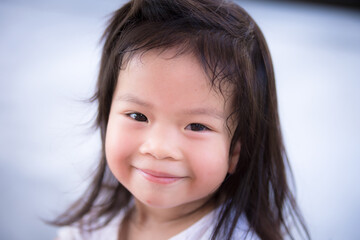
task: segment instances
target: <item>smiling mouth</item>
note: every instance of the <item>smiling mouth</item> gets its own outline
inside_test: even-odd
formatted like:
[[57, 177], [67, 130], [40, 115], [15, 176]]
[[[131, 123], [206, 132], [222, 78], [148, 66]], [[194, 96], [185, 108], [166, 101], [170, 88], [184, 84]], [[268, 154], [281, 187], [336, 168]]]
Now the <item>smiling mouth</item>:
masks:
[[151, 170], [135, 168], [139, 173], [141, 175], [147, 180], [154, 183], [163, 184], [170, 184], [178, 181], [184, 178], [184, 177], [173, 176], [173, 175], [165, 173], [153, 171]]

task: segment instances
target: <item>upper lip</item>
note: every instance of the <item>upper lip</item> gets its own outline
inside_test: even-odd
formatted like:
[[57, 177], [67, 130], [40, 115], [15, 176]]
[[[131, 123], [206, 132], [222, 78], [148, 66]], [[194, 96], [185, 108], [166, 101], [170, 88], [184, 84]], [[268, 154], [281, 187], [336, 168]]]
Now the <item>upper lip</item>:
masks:
[[147, 174], [151, 175], [155, 177], [162, 178], [181, 178], [181, 176], [179, 176], [172, 174], [164, 172], [156, 171], [148, 169], [135, 168]]

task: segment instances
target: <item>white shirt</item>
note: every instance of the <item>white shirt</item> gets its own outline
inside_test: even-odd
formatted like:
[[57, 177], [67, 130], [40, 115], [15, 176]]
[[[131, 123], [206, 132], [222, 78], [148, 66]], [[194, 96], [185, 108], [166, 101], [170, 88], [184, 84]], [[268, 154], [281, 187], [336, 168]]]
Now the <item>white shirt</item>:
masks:
[[[69, 226], [60, 228], [58, 232], [57, 240], [99, 240], [103, 239], [110, 240], [117, 240], [120, 224], [124, 217], [125, 211], [121, 211], [119, 215], [116, 217], [104, 227], [93, 231], [89, 233], [85, 232], [86, 233], [81, 234], [78, 228]], [[219, 207], [203, 217], [188, 228], [176, 235], [170, 238], [169, 240], [209, 240], [216, 224], [214, 220], [219, 214]], [[259, 239], [254, 233], [250, 232], [246, 235], [248, 226], [245, 218], [241, 217], [235, 230], [232, 239], [241, 240], [257, 240]]]

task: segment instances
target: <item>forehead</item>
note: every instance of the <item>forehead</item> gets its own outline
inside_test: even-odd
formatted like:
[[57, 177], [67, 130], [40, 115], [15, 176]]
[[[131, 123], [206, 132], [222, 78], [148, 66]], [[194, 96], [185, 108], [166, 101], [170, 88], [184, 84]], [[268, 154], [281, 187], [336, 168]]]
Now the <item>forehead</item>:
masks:
[[119, 74], [115, 95], [123, 94], [137, 94], [143, 97], [148, 97], [153, 101], [165, 101], [176, 106], [180, 104], [185, 104], [189, 106], [196, 104], [211, 104], [220, 108], [225, 108], [225, 104], [229, 97], [231, 88], [222, 86], [222, 92], [220, 93], [218, 86], [212, 84], [210, 79], [196, 57], [191, 53], [185, 53], [179, 54], [178, 49], [169, 49], [167, 50], [152, 50], [141, 53], [137, 53], [129, 57]]
[[[173, 61], [167, 61], [171, 66], [171, 63], [176, 64], [181, 63], [183, 59], [189, 64], [181, 64], [183, 67], [182, 72], [184, 73], [188, 72], [193, 74], [195, 72], [202, 75], [201, 78], [206, 79], [203, 83], [207, 85], [209, 89], [222, 95], [226, 99], [233, 95], [234, 91], [233, 85], [227, 79], [222, 77], [222, 73], [215, 68], [221, 68], [219, 62], [217, 63], [215, 67], [209, 65], [209, 61], [201, 54], [195, 54], [193, 50], [188, 47], [184, 46], [179, 46], [171, 48], [164, 48], [149, 50], [132, 51], [125, 54], [123, 57], [121, 68], [122, 71], [118, 75], [123, 74], [125, 70], [128, 71], [135, 68], [135, 67], [139, 68], [144, 67], [144, 63], [151, 68], [151, 62], [155, 60], [175, 60]], [[148, 61], [146, 60], [151, 59]]]

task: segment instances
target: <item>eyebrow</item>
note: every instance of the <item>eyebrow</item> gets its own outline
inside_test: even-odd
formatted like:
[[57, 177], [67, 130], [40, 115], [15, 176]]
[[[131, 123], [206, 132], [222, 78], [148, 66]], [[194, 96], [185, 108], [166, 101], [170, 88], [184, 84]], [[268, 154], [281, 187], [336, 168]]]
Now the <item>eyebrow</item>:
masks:
[[189, 109], [184, 111], [185, 114], [190, 115], [204, 115], [213, 117], [221, 120], [225, 119], [224, 115], [223, 113], [218, 111], [214, 109], [208, 108], [195, 108], [193, 109]]
[[116, 96], [115, 100], [118, 101], [122, 101], [129, 102], [142, 106], [150, 108], [152, 107], [152, 104], [151, 104], [140, 99], [133, 95], [129, 94], [126, 94], [122, 95]]
[[[183, 114], [188, 115], [204, 115], [213, 117], [221, 120], [225, 119], [224, 113], [211, 108], [204, 108], [200, 107], [200, 108], [187, 109], [183, 111]], [[153, 106], [152, 104], [142, 100], [135, 96], [131, 94], [123, 94], [125, 95], [120, 95], [115, 97], [116, 102], [117, 101], [123, 101], [132, 103], [148, 108], [152, 108]]]

